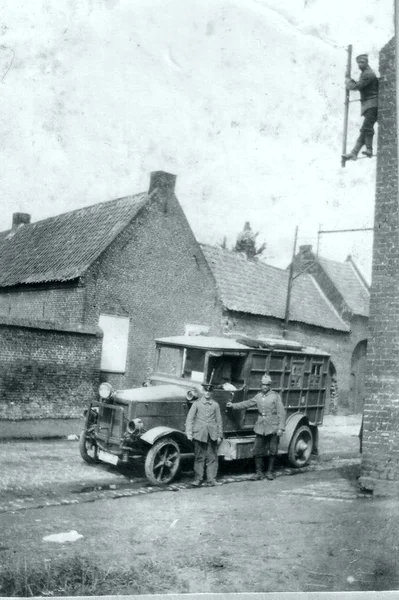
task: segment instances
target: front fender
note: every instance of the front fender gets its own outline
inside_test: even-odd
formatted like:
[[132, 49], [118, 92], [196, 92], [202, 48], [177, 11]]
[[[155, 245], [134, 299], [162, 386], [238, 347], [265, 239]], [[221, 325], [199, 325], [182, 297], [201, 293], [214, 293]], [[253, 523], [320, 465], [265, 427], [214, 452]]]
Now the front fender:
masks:
[[185, 435], [182, 431], [165, 426], [157, 426], [147, 431], [142, 435], [141, 435], [140, 439], [151, 445], [152, 445], [158, 440], [163, 437], [171, 436], [178, 441], [185, 443], [185, 445], [190, 444]]
[[308, 417], [302, 413], [294, 413], [287, 419], [285, 427], [285, 432], [281, 437], [279, 443], [279, 450], [283, 453], [287, 453], [293, 435], [298, 426], [302, 422], [304, 424], [309, 425]]

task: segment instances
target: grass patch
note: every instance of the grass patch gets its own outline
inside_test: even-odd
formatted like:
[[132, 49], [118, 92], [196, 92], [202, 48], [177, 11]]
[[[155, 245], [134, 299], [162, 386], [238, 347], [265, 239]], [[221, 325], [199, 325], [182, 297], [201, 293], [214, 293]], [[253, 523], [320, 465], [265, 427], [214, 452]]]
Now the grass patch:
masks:
[[48, 561], [40, 565], [29, 564], [25, 561], [12, 565], [8, 565], [0, 567], [0, 596], [21, 597], [42, 596], [46, 597], [57, 596], [78, 596], [161, 593], [182, 593], [187, 592], [188, 584], [184, 581], [179, 580], [176, 572], [166, 561], [165, 565], [149, 560], [138, 562], [130, 567], [119, 568], [115, 565], [111, 566], [106, 570], [98, 566], [93, 559], [88, 559], [74, 556], [67, 558]]

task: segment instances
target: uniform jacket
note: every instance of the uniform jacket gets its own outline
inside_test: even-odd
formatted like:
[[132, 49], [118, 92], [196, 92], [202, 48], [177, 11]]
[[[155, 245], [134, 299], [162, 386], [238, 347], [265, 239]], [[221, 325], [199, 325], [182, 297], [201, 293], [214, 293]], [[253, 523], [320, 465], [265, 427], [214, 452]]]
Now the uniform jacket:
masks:
[[186, 435], [188, 436], [192, 435], [194, 439], [204, 442], [208, 442], [208, 435], [213, 441], [223, 437], [223, 430], [221, 413], [219, 404], [211, 398], [207, 399], [203, 396], [192, 404], [186, 419]]
[[357, 90], [360, 92], [361, 106], [361, 114], [363, 115], [366, 110], [378, 106], [378, 78], [372, 69], [368, 65], [363, 72], [362, 70], [359, 80], [357, 82], [352, 79], [347, 82], [346, 87], [350, 90]]
[[286, 412], [280, 396], [279, 394], [271, 390], [266, 393], [260, 392], [250, 399], [232, 405], [232, 409], [236, 410], [237, 409], [249, 408], [257, 406], [259, 414], [257, 421], [254, 428], [255, 433], [259, 435], [269, 435], [285, 428]]

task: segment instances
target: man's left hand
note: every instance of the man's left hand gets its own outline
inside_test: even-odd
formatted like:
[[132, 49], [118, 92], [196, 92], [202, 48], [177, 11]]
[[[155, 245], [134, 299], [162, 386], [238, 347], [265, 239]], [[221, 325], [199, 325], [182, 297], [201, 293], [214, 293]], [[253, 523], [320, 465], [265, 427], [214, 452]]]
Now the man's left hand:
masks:
[[277, 431], [277, 436], [280, 437], [282, 436], [284, 432], [282, 432], [284, 431], [280, 429], [278, 430]]
[[217, 439], [217, 443], [218, 445], [221, 444], [222, 440], [222, 438], [220, 437], [218, 438]]

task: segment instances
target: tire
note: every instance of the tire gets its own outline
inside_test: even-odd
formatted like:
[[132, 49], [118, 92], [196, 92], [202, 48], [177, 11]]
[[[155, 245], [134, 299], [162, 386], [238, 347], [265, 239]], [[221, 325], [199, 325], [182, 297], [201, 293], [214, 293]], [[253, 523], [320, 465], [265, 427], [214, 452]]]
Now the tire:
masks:
[[164, 438], [154, 444], [146, 455], [145, 464], [145, 473], [148, 480], [155, 485], [165, 485], [170, 483], [176, 475], [180, 467], [181, 455], [179, 445], [171, 438]]
[[288, 453], [288, 459], [291, 465], [298, 468], [307, 465], [313, 450], [314, 441], [312, 432], [308, 426], [302, 425], [296, 429], [290, 443]]
[[83, 430], [80, 435], [79, 440], [79, 450], [82, 458], [89, 464], [94, 464], [100, 462], [97, 456], [98, 450], [96, 443], [90, 438], [86, 438], [86, 430]]

